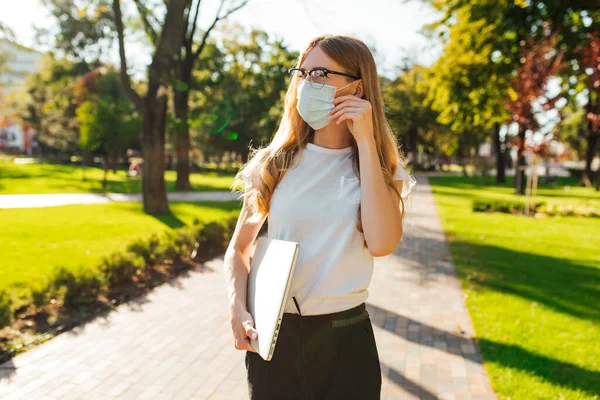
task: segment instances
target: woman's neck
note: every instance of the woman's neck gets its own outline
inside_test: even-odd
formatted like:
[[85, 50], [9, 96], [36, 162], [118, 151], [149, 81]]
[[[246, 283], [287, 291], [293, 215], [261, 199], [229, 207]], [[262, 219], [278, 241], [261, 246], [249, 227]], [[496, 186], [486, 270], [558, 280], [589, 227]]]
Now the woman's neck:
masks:
[[342, 123], [343, 126], [336, 125], [333, 119], [327, 126], [314, 132], [312, 143], [319, 146], [329, 148], [346, 148], [353, 145], [353, 138], [345, 123]]

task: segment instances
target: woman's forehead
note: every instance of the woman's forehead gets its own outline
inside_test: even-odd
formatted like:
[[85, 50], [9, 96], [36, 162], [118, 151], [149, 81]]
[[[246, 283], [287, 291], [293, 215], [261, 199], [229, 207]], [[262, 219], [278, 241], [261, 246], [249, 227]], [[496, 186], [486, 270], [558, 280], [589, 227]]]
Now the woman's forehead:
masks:
[[310, 70], [314, 68], [320, 67], [329, 69], [334, 70], [341, 70], [341, 67], [335, 62], [329, 58], [326, 54], [318, 45], [309, 50], [304, 59], [300, 67], [306, 70]]

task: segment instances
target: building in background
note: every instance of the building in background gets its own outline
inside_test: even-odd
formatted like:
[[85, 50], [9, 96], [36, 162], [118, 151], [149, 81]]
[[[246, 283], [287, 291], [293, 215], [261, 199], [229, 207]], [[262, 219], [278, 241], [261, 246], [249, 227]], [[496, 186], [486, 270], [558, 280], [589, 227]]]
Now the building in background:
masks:
[[42, 57], [42, 53], [18, 44], [10, 40], [4, 38], [0, 38], [0, 58], [2, 61], [0, 64], [0, 151], [11, 153], [21, 153], [32, 154], [36, 148], [35, 131], [27, 124], [22, 122], [15, 114], [15, 110], [11, 109], [6, 100], [10, 93], [21, 88], [28, 74], [36, 71], [39, 67], [39, 63]]

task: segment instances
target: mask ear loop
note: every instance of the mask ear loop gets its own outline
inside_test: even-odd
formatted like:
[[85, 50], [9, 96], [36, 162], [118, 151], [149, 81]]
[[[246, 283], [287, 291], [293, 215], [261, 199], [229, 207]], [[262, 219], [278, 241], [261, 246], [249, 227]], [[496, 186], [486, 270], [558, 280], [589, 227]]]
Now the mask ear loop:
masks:
[[356, 82], [354, 81], [345, 86], [341, 88], [337, 89], [336, 88], [336, 92], [345, 88], [353, 84], [354, 83]]

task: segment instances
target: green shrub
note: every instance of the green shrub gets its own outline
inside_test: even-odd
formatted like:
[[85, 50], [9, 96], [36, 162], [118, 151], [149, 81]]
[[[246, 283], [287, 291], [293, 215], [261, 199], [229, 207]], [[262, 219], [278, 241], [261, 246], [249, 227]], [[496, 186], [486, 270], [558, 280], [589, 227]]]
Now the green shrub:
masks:
[[198, 231], [197, 241], [200, 249], [207, 248], [217, 249], [221, 249], [225, 247], [227, 238], [227, 230], [225, 225], [221, 222], [211, 222], [206, 224], [202, 229]]
[[136, 274], [138, 270], [143, 270], [146, 264], [144, 258], [133, 253], [114, 253], [109, 256], [104, 258], [100, 266], [100, 270], [104, 276], [105, 280], [110, 285], [122, 282], [131, 281], [131, 278]]
[[539, 211], [552, 216], [567, 216], [590, 217], [600, 217], [600, 209], [597, 208], [590, 204], [579, 204], [575, 206], [571, 204], [549, 204], [541, 207]]
[[[525, 203], [522, 201], [516, 201], [496, 199], [479, 198], [473, 200], [472, 210], [476, 212], [481, 212], [492, 211], [508, 213], [515, 212], [521, 212], [521, 213], [525, 211]], [[538, 201], [536, 204], [536, 209], [544, 205], [546, 203], [542, 201]]]
[[13, 315], [12, 302], [10, 294], [6, 289], [0, 289], [0, 328], [12, 325], [13, 321]]
[[153, 233], [148, 239], [137, 239], [130, 243], [127, 247], [128, 251], [142, 257], [148, 266], [153, 265], [161, 261], [161, 256], [159, 253], [160, 240], [157, 234]]
[[95, 302], [99, 293], [104, 283], [100, 271], [80, 267], [75, 269], [71, 269], [61, 266], [56, 270], [54, 284], [56, 288], [64, 287], [65, 291], [64, 296], [64, 304], [68, 307], [74, 308], [80, 305], [90, 304]]
[[583, 175], [584, 171], [584, 169], [580, 168], [567, 168], [571, 177], [578, 179], [581, 179]]
[[57, 295], [56, 289], [52, 281], [53, 280], [46, 279], [31, 288], [31, 296], [34, 307], [41, 307], [46, 305], [50, 303], [52, 299], [56, 299]]
[[[167, 231], [163, 239], [154, 233], [148, 239], [138, 239], [128, 244], [126, 252], [116, 253], [104, 258], [97, 268], [70, 268], [63, 266], [57, 267], [50, 278], [30, 287], [31, 296], [24, 299], [18, 298], [25, 305], [32, 304], [38, 307], [49, 304], [52, 299], [62, 299], [65, 306], [72, 308], [82, 305], [95, 303], [99, 294], [109, 286], [131, 279], [139, 269], [144, 269], [157, 264], [166, 259], [175, 260], [189, 256], [192, 249], [217, 251], [224, 250], [234, 232], [239, 213], [234, 213], [225, 219], [208, 223], [195, 219], [193, 225], [180, 228], [172, 232]], [[12, 324], [16, 307], [15, 302], [7, 291], [0, 290], [0, 328]]]
[[234, 234], [239, 215], [239, 214], [235, 213], [237, 214], [228, 217], [225, 223], [226, 230], [226, 234], [228, 238], [231, 238]]

